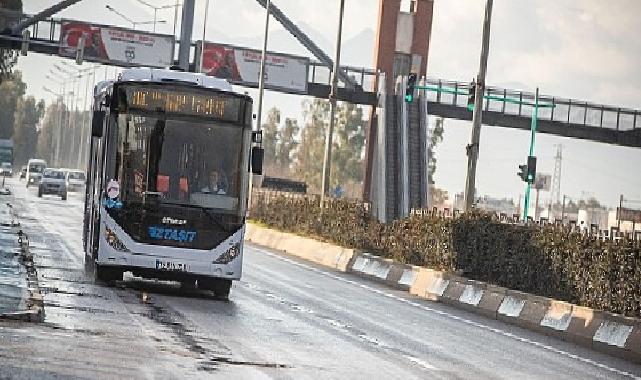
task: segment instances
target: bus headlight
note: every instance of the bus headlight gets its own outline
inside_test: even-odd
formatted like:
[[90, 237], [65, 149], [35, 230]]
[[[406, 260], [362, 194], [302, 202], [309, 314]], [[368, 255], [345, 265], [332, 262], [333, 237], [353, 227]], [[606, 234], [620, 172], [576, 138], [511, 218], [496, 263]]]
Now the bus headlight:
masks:
[[113, 248], [118, 251], [125, 252], [130, 252], [130, 251], [118, 238], [114, 232], [110, 229], [106, 227], [105, 228], [105, 238], [108, 244]]
[[240, 255], [240, 243], [235, 243], [237, 244], [232, 245], [229, 249], [213, 262], [215, 264], [227, 264], [232, 261], [237, 257]]

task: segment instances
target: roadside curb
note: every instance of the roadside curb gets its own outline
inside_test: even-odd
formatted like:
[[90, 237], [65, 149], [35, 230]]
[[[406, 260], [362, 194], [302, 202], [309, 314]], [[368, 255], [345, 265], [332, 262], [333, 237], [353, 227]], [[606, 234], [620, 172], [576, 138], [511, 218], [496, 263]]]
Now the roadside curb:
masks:
[[[42, 294], [39, 285], [37, 273], [29, 247], [29, 237], [20, 229], [16, 232], [18, 243], [18, 247], [20, 251], [20, 261], [26, 270], [27, 276], [27, 283], [29, 296], [26, 302], [28, 309], [23, 311], [4, 313], [0, 314], [0, 319], [16, 320], [28, 322], [44, 322], [44, 303]], [[21, 224], [13, 220], [11, 222], [13, 227], [17, 227]]]
[[554, 337], [641, 364], [641, 320], [576, 305], [501, 287], [461, 277], [454, 274], [400, 263], [368, 253], [345, 248], [292, 234], [273, 230], [248, 223], [245, 239], [253, 243], [273, 249], [344, 272], [349, 272], [409, 293], [424, 299], [440, 302], [494, 319], [516, 325], [523, 328]]

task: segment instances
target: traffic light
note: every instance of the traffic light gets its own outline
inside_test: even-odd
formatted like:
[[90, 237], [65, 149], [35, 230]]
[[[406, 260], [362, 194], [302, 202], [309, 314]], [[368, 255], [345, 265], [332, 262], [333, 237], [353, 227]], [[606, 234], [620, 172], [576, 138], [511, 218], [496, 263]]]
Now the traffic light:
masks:
[[523, 181], [532, 184], [535, 182], [536, 176], [536, 162], [537, 160], [535, 156], [528, 156], [528, 163], [524, 165], [519, 165], [519, 171], [517, 174]]
[[415, 73], [410, 73], [407, 80], [407, 84], [405, 96], [405, 101], [409, 103], [413, 102], [415, 86], [417, 81], [417, 74]]
[[519, 165], [519, 169], [520, 171], [516, 174], [523, 180], [521, 181], [527, 182], [528, 176], [528, 166], [526, 165]]
[[529, 183], [535, 183], [536, 176], [536, 172], [537, 158], [534, 156], [529, 156], [528, 158], [527, 173], [529, 181]]
[[472, 81], [468, 90], [468, 101], [467, 106], [469, 110], [473, 110], [475, 104], [476, 88], [476, 82]]

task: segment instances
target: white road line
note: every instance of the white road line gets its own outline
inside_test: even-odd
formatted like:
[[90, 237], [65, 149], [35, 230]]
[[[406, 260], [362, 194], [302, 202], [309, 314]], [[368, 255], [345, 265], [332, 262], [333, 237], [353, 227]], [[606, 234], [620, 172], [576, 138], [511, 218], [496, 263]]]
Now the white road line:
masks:
[[287, 258], [255, 247], [249, 247], [251, 249], [277, 259], [339, 281], [360, 287], [366, 290], [420, 309], [440, 315], [469, 325], [495, 333], [523, 343], [529, 344], [543, 349], [596, 367], [622, 376], [637, 380], [641, 380], [641, 378], [631, 373], [611, 367], [593, 360], [576, 355], [539, 342], [524, 338], [509, 332], [473, 321], [411, 301], [355, 281], [343, 278], [333, 274]]

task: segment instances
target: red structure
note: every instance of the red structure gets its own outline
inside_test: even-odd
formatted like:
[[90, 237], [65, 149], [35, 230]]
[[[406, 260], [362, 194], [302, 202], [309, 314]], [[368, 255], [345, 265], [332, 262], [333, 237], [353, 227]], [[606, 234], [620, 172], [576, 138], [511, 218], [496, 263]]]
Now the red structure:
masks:
[[[407, 75], [411, 72], [417, 73], [419, 77], [426, 75], [427, 67], [429, 46], [432, 28], [434, 0], [412, 0], [408, 12], [401, 12], [401, 0], [379, 0], [379, 14], [377, 34], [374, 49], [374, 67], [386, 74], [386, 93], [394, 93], [394, 84], [398, 75]], [[369, 138], [364, 188], [364, 199], [369, 201], [369, 195], [372, 172], [372, 165], [370, 152], [372, 148], [371, 144], [373, 139]], [[375, 136], [376, 114], [374, 109], [371, 115], [368, 136]]]
[[[421, 76], [426, 74], [433, 15], [433, 0], [412, 0], [409, 12], [401, 12], [401, 0], [379, 0], [379, 15], [377, 36], [375, 44], [374, 65], [376, 69], [386, 73], [389, 85], [395, 82], [395, 78], [399, 75], [406, 75], [413, 71]], [[388, 86], [388, 92], [393, 87]]]

